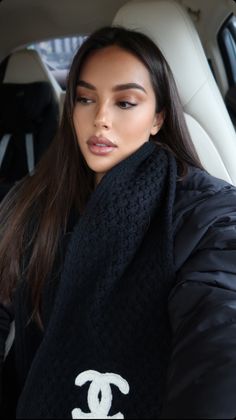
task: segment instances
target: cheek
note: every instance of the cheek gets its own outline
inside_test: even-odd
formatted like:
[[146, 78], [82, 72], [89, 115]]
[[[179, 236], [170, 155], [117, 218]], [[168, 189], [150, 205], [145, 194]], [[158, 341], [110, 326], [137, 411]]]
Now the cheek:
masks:
[[78, 139], [79, 141], [79, 138], [83, 137], [84, 133], [86, 133], [89, 121], [88, 117], [88, 113], [84, 112], [83, 113], [83, 108], [78, 110], [75, 109], [73, 116], [73, 121], [75, 129]]
[[87, 114], [82, 107], [75, 108], [74, 114], [73, 116], [74, 122], [78, 127], [78, 125], [81, 126], [81, 123], [82, 125], [85, 118], [86, 118], [86, 114]]
[[143, 136], [149, 136], [151, 130], [153, 126], [154, 116], [154, 112], [153, 107], [141, 107], [134, 112], [127, 113], [125, 118], [123, 118], [120, 127], [122, 131], [126, 132], [126, 133], [130, 139], [134, 139], [138, 138], [143, 139]]

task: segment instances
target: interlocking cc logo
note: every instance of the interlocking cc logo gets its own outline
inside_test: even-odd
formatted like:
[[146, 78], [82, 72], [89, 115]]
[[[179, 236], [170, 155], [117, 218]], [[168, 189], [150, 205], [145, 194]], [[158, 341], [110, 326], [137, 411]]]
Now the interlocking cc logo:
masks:
[[119, 413], [113, 416], [109, 416], [109, 412], [111, 408], [113, 396], [112, 395], [111, 384], [117, 386], [122, 393], [126, 395], [128, 394], [130, 389], [127, 381], [123, 379], [120, 375], [109, 373], [102, 374], [98, 372], [92, 370], [88, 370], [78, 375], [75, 381], [75, 386], [83, 386], [86, 382], [91, 382], [88, 392], [88, 405], [91, 413], [84, 413], [81, 409], [77, 408], [72, 411], [72, 419], [107, 419], [111, 418], [118, 419], [124, 419], [123, 413]]

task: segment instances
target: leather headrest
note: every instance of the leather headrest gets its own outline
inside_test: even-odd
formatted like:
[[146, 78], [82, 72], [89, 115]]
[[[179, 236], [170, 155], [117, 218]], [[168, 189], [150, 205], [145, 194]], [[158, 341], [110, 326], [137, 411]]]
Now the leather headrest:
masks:
[[183, 8], [177, 3], [170, 1], [153, 1], [131, 2], [122, 7], [118, 12], [113, 22], [113, 26], [117, 24], [146, 33], [160, 48], [168, 62], [173, 72], [178, 88], [183, 106], [187, 104], [195, 94], [204, 84], [209, 76], [210, 71], [203, 49], [196, 32], [189, 23], [189, 17]]
[[10, 57], [7, 66], [4, 79], [4, 83], [30, 83], [38, 81], [48, 81], [48, 73], [45, 68], [45, 66], [40, 56], [37, 51], [28, 49], [27, 48], [14, 52]]

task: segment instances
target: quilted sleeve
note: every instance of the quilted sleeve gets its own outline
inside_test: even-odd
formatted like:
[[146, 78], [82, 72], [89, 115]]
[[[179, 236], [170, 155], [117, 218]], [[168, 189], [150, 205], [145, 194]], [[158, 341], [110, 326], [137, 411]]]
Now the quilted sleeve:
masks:
[[177, 281], [169, 297], [169, 313], [173, 336], [173, 350], [168, 374], [166, 398], [162, 418], [236, 418], [236, 194], [235, 189], [227, 189], [212, 195], [202, 201], [186, 216], [181, 231], [177, 236], [176, 243], [182, 250], [177, 257], [178, 270], [177, 275]]

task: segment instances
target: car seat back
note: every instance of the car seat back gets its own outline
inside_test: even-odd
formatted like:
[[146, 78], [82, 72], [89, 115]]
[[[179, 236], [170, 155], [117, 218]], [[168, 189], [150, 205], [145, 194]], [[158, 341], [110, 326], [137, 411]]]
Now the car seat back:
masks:
[[171, 67], [177, 85], [190, 134], [201, 161], [206, 170], [213, 175], [226, 180], [236, 185], [236, 136], [234, 128], [223, 100], [210, 69], [198, 34], [193, 22], [183, 6], [176, 2], [169, 0], [152, 0], [148, 1], [132, 1], [123, 6], [118, 12], [112, 25], [118, 25], [143, 32], [153, 39], [158, 45]]
[[57, 131], [59, 120], [59, 106], [57, 93], [48, 70], [42, 60], [37, 51], [25, 49], [12, 53], [3, 63], [4, 74], [2, 74], [2, 82], [0, 85], [0, 201], [14, 184], [14, 183], [23, 177], [28, 174], [33, 174], [36, 165], [52, 141]]
[[58, 108], [50, 85], [46, 82], [36, 82], [27, 84], [6, 84], [0, 85], [0, 178], [5, 181], [10, 182], [15, 182], [28, 174], [33, 174], [35, 166], [38, 162], [48, 147], [56, 133], [58, 122]]

